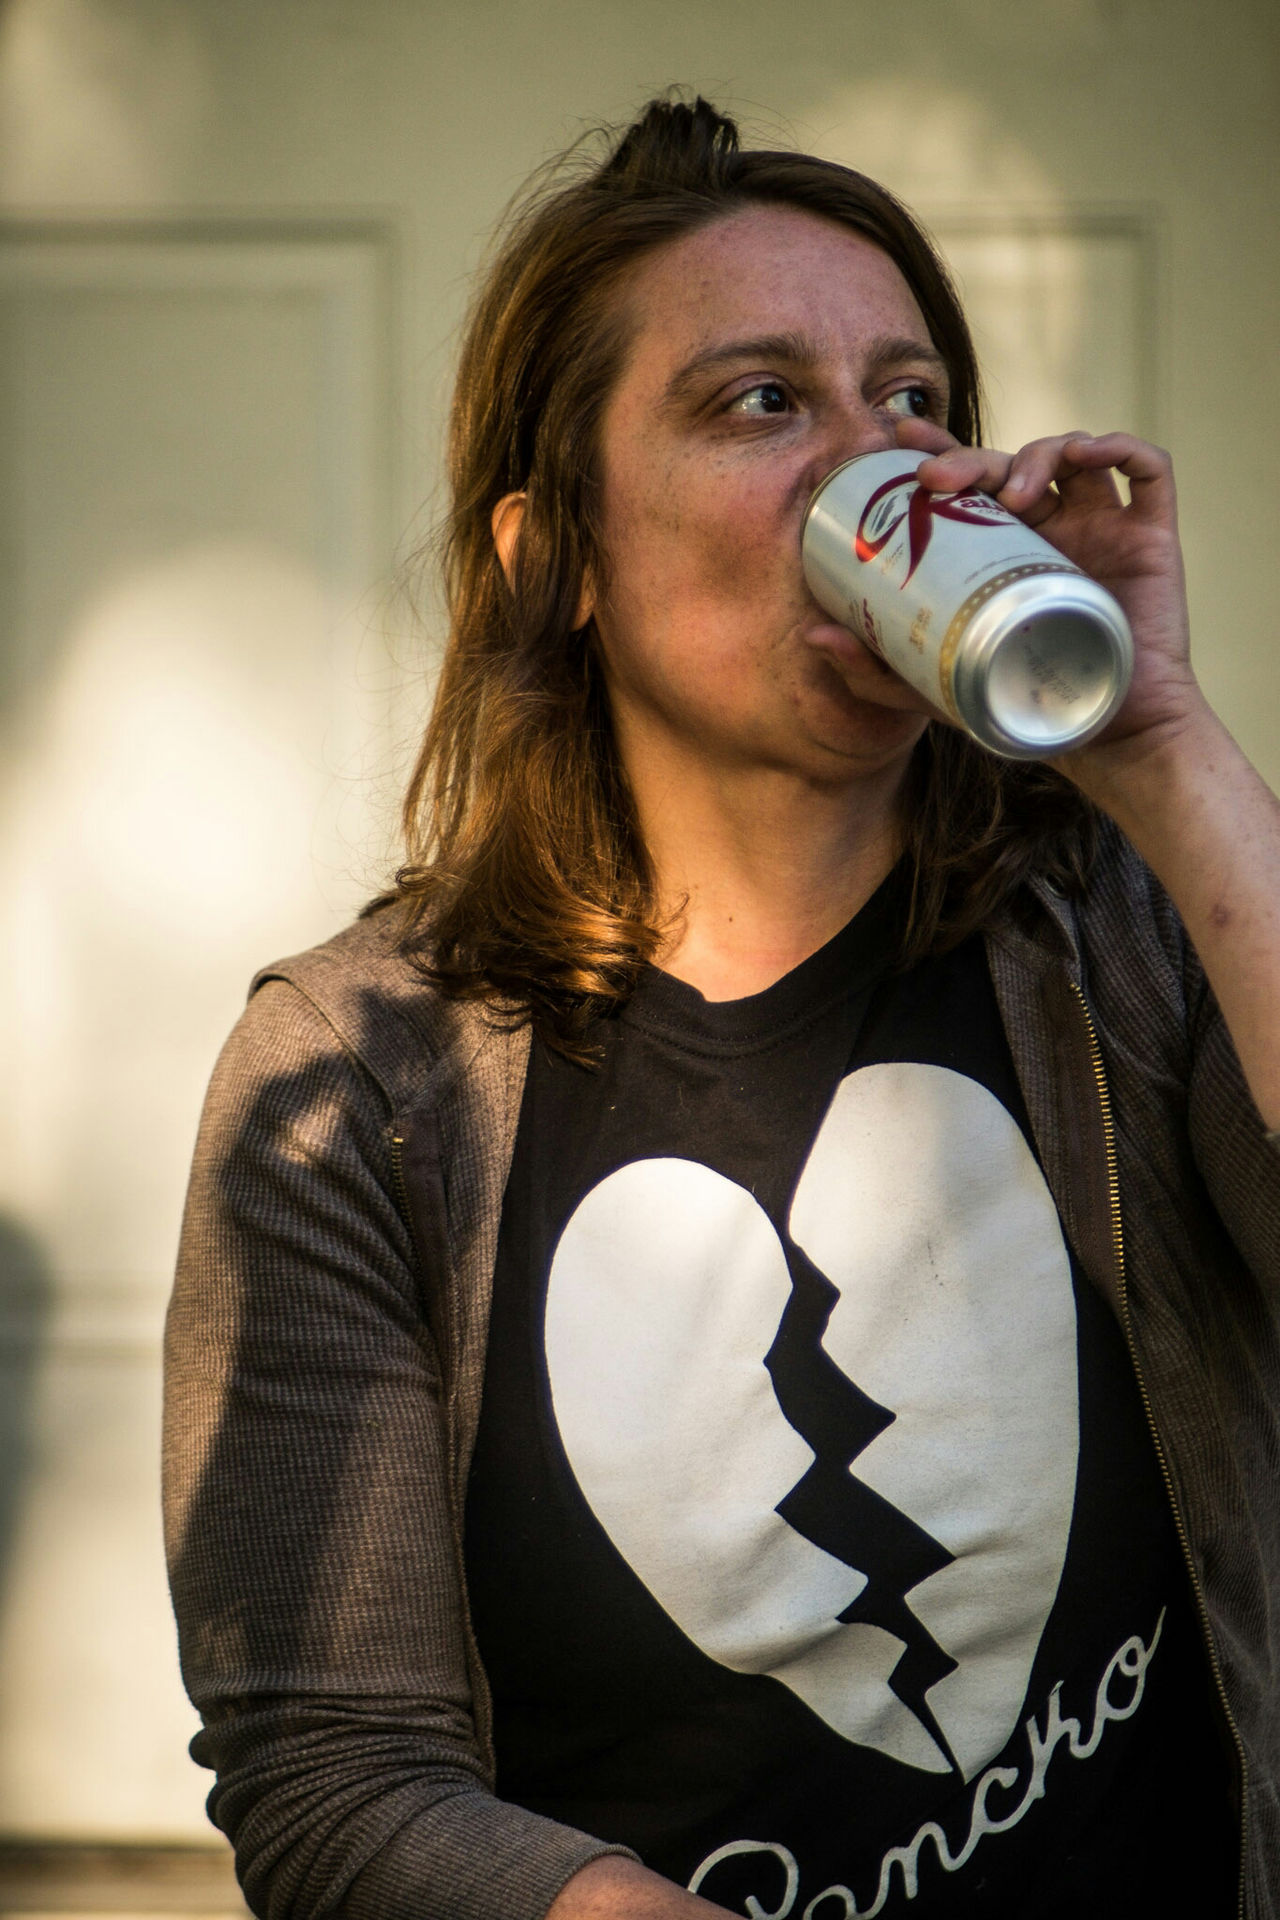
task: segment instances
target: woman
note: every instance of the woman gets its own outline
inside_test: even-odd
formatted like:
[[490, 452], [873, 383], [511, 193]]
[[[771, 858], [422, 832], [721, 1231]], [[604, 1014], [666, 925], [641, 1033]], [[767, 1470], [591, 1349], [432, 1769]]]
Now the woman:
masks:
[[[256, 1912], [438, 1917], [921, 1914], [1277, 1912], [1280, 1754], [1268, 1609], [1279, 1567], [1277, 1290], [1280, 1286], [1279, 809], [1204, 703], [1190, 671], [1168, 456], [1126, 434], [1056, 436], [1007, 455], [981, 449], [973, 351], [947, 277], [906, 213], [871, 181], [805, 155], [740, 152], [732, 125], [702, 103], [651, 106], [599, 170], [527, 206], [480, 293], [463, 356], [452, 436], [451, 642], [406, 813], [412, 855], [392, 894], [326, 947], [264, 971], [216, 1073], [197, 1153], [169, 1334], [168, 1523], [185, 1677], [205, 1723], [194, 1744]], [[1106, 733], [1050, 770], [998, 762], [949, 728], [809, 598], [799, 566], [799, 522], [813, 485], [846, 457], [895, 443], [926, 451], [925, 487], [986, 487], [1121, 598], [1137, 638], [1133, 690]]]

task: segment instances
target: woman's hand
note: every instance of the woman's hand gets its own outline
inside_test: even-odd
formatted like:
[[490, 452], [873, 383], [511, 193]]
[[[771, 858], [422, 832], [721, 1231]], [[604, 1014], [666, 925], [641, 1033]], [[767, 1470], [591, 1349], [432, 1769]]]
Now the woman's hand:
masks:
[[[1133, 761], [1207, 719], [1209, 711], [1190, 666], [1187, 607], [1171, 459], [1164, 451], [1129, 434], [1064, 434], [1033, 441], [1013, 454], [963, 446], [928, 422], [913, 420], [901, 424], [900, 443], [933, 455], [919, 470], [920, 483], [933, 491], [960, 491], [974, 486], [988, 492], [1113, 594], [1126, 613], [1136, 642], [1134, 676], [1127, 697], [1100, 737], [1057, 761], [1060, 770], [1106, 806], [1108, 785]], [[1116, 471], [1128, 478], [1131, 498], [1126, 505], [1113, 477]]]
[[[1129, 619], [1135, 643], [1135, 670], [1128, 696], [1102, 734], [1052, 763], [1119, 823], [1163, 883], [1180, 912], [1218, 999], [1265, 1126], [1280, 1131], [1280, 922], [1280, 805], [1205, 701], [1190, 667], [1186, 600], [1170, 458], [1161, 450], [1128, 434], [1056, 436], [1032, 442], [1013, 455], [965, 447], [927, 421], [911, 420], [900, 423], [899, 444], [931, 453], [919, 470], [920, 483], [933, 491], [986, 490], [1114, 594]], [[1117, 470], [1128, 477], [1132, 499], [1125, 505], [1112, 476]]]

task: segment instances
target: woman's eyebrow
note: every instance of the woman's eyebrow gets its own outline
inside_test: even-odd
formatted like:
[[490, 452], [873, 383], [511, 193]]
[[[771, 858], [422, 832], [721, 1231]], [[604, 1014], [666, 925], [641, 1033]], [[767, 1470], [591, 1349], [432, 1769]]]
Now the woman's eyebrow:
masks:
[[889, 336], [872, 342], [868, 350], [868, 366], [872, 372], [879, 372], [888, 366], [905, 363], [926, 366], [934, 373], [949, 381], [949, 370], [944, 356], [933, 346], [910, 336]]
[[817, 363], [823, 356], [825, 344], [809, 336], [792, 332], [782, 332], [731, 340], [699, 351], [677, 369], [665, 387], [660, 404], [664, 409], [677, 405], [686, 398], [689, 390], [708, 374], [734, 363], [754, 361], [808, 368]]

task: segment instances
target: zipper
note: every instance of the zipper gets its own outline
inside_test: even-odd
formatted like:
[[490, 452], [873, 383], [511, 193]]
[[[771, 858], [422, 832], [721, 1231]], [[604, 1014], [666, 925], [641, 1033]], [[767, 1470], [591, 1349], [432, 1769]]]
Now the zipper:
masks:
[[412, 1218], [409, 1209], [407, 1188], [403, 1173], [402, 1159], [404, 1142], [401, 1134], [393, 1131], [390, 1136], [390, 1143], [393, 1174], [406, 1223], [411, 1226]]
[[1102, 1120], [1107, 1172], [1109, 1211], [1122, 1329], [1189, 1577], [1216, 1693], [1236, 1753], [1240, 1783], [1240, 1861], [1236, 1920], [1245, 1920], [1245, 1867], [1248, 1831], [1248, 1764], [1243, 1742], [1230, 1708], [1206, 1602], [1136, 1346], [1128, 1291], [1113, 1114], [1101, 1051], [1092, 1017], [1082, 988], [1073, 979], [1069, 982], [1083, 1015]]

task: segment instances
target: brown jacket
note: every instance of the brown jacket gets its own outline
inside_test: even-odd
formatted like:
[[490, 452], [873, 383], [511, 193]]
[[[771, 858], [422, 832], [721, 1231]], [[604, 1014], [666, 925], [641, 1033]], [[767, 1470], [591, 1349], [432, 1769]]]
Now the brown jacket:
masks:
[[[488, 1691], [469, 1626], [461, 1553], [462, 1508], [480, 1404], [498, 1223], [527, 1062], [528, 1039], [432, 993], [396, 951], [394, 910], [379, 911], [312, 952], [264, 970], [216, 1069], [197, 1148], [167, 1338], [166, 1523], [184, 1676], [205, 1723], [192, 1752], [217, 1773], [210, 1815], [232, 1837], [249, 1902], [260, 1915], [395, 1920], [538, 1920], [570, 1874], [610, 1847], [494, 1798]], [[1075, 1253], [1121, 1319], [1151, 1412], [1243, 1788], [1242, 1910], [1253, 1920], [1280, 1920], [1280, 1152], [1264, 1133], [1213, 1000], [1173, 911], [1127, 844], [1113, 835], [1081, 909], [1034, 888], [988, 934], [992, 974], [1045, 1169]]]

